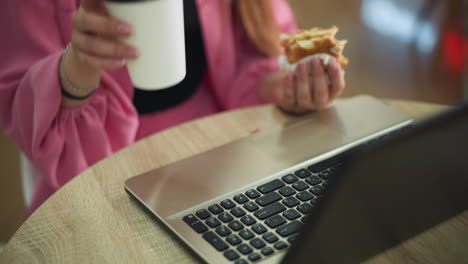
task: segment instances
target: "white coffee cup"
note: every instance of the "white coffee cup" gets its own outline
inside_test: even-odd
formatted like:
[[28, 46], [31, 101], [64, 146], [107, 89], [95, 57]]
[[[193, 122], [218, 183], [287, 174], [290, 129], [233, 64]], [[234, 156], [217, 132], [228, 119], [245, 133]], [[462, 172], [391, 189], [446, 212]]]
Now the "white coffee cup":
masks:
[[186, 72], [183, 0], [106, 0], [106, 6], [111, 16], [127, 22], [132, 26], [132, 33], [131, 37], [122, 39], [123, 42], [134, 46], [138, 49], [138, 58], [135, 60], [130, 60], [127, 64], [131, 79], [135, 88], [146, 90], [158, 90], [168, 88], [180, 82], [185, 78]]

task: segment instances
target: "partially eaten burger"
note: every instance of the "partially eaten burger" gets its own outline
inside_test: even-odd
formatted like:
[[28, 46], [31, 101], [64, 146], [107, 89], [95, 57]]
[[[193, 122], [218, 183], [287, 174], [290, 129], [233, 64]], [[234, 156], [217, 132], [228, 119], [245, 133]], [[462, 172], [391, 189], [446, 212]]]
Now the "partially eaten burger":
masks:
[[314, 55], [322, 55], [327, 54], [335, 58], [339, 64], [343, 67], [348, 64], [348, 59], [342, 55], [344, 48], [348, 41], [344, 40], [337, 40], [335, 36], [339, 29], [335, 26], [328, 29], [326, 29], [315, 27], [309, 30], [299, 30], [298, 32], [291, 34], [283, 34], [280, 36], [281, 44], [285, 50], [285, 56], [289, 64], [293, 65]]

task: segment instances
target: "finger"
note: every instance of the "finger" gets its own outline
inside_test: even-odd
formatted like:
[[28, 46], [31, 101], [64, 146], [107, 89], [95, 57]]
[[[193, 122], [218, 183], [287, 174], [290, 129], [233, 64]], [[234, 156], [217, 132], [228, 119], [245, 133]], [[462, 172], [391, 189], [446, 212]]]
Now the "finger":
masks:
[[79, 50], [74, 49], [74, 53], [80, 61], [87, 64], [96, 69], [101, 70], [107, 70], [116, 69], [121, 67], [125, 65], [126, 61], [124, 60], [106, 58], [94, 56], [85, 53]]
[[295, 97], [296, 99], [295, 88], [295, 83], [296, 81], [294, 76], [291, 72], [287, 77], [284, 82], [284, 84], [281, 90], [281, 92], [280, 96], [281, 96], [278, 101], [279, 104], [282, 109], [288, 112], [293, 112], [295, 109], [296, 104]]
[[261, 97], [266, 99], [266, 101], [268, 101], [272, 100], [275, 104], [279, 104], [280, 101], [283, 97], [283, 93], [285, 82], [285, 81], [287, 74], [286, 72], [279, 74], [277, 74], [271, 75], [265, 80], [262, 86], [263, 89], [260, 91], [261, 95]]
[[97, 35], [102, 35], [112, 37], [125, 37], [131, 35], [131, 26], [127, 23], [111, 17], [106, 16], [91, 12], [83, 11], [80, 10], [73, 18], [72, 22], [74, 27], [80, 31], [87, 32], [91, 32]]
[[313, 108], [311, 93], [309, 77], [309, 65], [305, 63], [300, 63], [298, 67], [296, 74], [297, 78], [296, 87], [296, 100], [299, 108], [306, 110], [312, 110]]
[[85, 53], [88, 53], [93, 56], [104, 57], [115, 59], [134, 59], [138, 56], [136, 48], [131, 46], [122, 44], [118, 42], [92, 35], [84, 33], [78, 31], [74, 31], [72, 37], [72, 45], [77, 49]]
[[325, 73], [320, 59], [316, 58], [311, 61], [312, 71], [313, 86], [314, 92], [313, 91], [314, 97], [314, 103], [317, 110], [324, 109], [327, 105], [329, 96], [327, 75]]
[[341, 95], [346, 87], [346, 71], [342, 69], [342, 73], [343, 85], [342, 89], [338, 94], [338, 96]]
[[330, 88], [330, 92], [329, 101], [331, 101], [340, 94], [341, 94], [345, 87], [344, 72], [341, 68], [339, 64], [334, 60], [332, 60], [329, 65], [329, 70]]

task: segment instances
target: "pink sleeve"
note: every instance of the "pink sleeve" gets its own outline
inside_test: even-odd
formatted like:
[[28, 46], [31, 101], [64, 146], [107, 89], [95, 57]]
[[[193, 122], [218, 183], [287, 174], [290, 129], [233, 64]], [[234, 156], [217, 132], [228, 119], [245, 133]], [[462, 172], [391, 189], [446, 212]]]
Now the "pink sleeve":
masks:
[[[220, 97], [223, 109], [229, 109], [260, 104], [267, 103], [260, 98], [258, 92], [258, 88], [261, 82], [267, 75], [278, 70], [277, 57], [267, 57], [259, 53], [253, 45], [248, 40], [239, 21], [234, 24], [234, 31], [237, 49], [237, 61], [236, 74], [233, 75], [233, 79], [229, 81], [230, 86], [227, 90], [226, 87], [217, 87], [222, 90], [217, 94], [224, 94]], [[286, 0], [272, 0], [273, 4], [274, 12], [275, 17], [280, 28], [283, 33], [290, 33], [296, 30], [296, 25], [295, 18]]]
[[29, 1], [7, 0], [0, 9], [2, 20], [0, 24], [0, 35], [5, 36], [0, 43], [0, 106], [0, 123], [2, 128], [19, 146], [27, 156], [44, 179], [50, 190], [55, 190], [89, 166], [118, 149], [133, 142], [137, 127], [136, 114], [129, 97], [113, 79], [104, 73], [101, 84], [91, 99], [78, 108], [66, 109], [61, 106], [61, 95], [58, 75], [60, 58], [66, 41], [61, 32], [62, 23], [68, 23], [72, 13], [67, 16], [62, 16], [64, 11], [55, 6], [53, 0], [33, 0]]

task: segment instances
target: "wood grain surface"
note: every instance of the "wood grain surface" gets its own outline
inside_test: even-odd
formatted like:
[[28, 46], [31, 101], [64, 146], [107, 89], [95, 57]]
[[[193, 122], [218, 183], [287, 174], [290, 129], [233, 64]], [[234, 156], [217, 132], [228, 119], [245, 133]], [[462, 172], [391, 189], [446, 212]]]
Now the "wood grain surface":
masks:
[[[197, 259], [176, 239], [139, 207], [124, 191], [124, 181], [128, 178], [155, 168], [177, 161], [249, 135], [252, 131], [272, 129], [298, 118], [285, 115], [274, 107], [268, 105], [222, 113], [187, 123], [161, 132], [140, 141], [99, 162], [72, 180], [51, 197], [21, 226], [0, 256], [0, 263], [191, 263], [196, 263]], [[368, 261], [370, 263], [454, 263], [453, 259], [468, 261], [468, 211]], [[387, 103], [402, 111], [419, 118], [444, 108], [439, 105], [393, 100], [386, 100]]]

